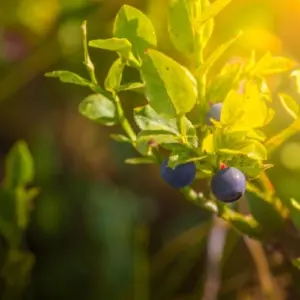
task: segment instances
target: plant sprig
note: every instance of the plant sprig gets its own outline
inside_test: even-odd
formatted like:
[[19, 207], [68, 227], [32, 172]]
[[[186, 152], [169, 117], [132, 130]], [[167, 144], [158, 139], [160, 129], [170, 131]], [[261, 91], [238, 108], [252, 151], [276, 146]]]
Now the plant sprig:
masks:
[[[271, 233], [265, 228], [276, 217], [283, 225], [290, 214], [280, 213], [286, 209], [283, 204], [279, 208], [276, 204], [278, 200], [265, 173], [270, 164], [265, 164], [269, 154], [285, 140], [299, 130], [297, 110], [290, 97], [282, 96], [283, 105], [296, 119], [291, 126], [274, 137], [266, 137], [261, 130], [274, 118], [274, 111], [270, 108], [271, 94], [266, 85], [266, 76], [288, 71], [295, 65], [289, 58], [273, 56], [269, 53], [257, 60], [254, 50], [247, 59], [226, 63], [217, 75], [208, 82], [207, 75], [210, 69], [226, 50], [237, 41], [241, 33], [218, 47], [206, 59], [203, 52], [211, 37], [214, 25], [214, 18], [231, 0], [217, 0], [212, 4], [207, 0], [188, 1], [184, 0], [175, 0], [170, 4], [168, 16], [168, 28], [172, 43], [177, 50], [188, 56], [193, 63], [193, 71], [156, 49], [157, 45], [155, 30], [150, 20], [142, 12], [131, 6], [123, 5], [115, 19], [112, 38], [104, 40], [95, 40], [88, 42], [86, 26], [86, 20], [82, 25], [84, 61], [90, 80], [68, 71], [54, 71], [45, 75], [49, 77], [59, 77], [62, 81], [89, 87], [95, 94], [84, 99], [79, 108], [81, 114], [94, 121], [107, 126], [120, 124], [126, 135], [113, 135], [115, 140], [131, 144], [141, 156], [125, 161], [132, 164], [153, 163], [161, 164], [163, 160], [160, 153], [161, 148], [170, 151], [168, 167], [173, 169], [184, 164], [195, 164], [197, 178], [212, 178], [222, 164], [240, 170], [248, 181], [247, 190], [258, 198], [250, 206], [251, 216], [244, 216], [218, 200], [208, 200], [189, 186], [180, 189], [187, 199], [231, 223], [233, 227], [246, 235], [259, 239], [265, 234]], [[104, 88], [100, 86], [95, 74], [95, 69], [88, 52], [88, 46], [114, 51], [118, 57], [113, 63], [105, 79]], [[140, 131], [136, 133], [125, 115], [119, 96], [120, 91], [143, 93], [149, 104], [134, 110], [134, 119]], [[136, 68], [140, 72], [141, 82], [122, 83], [122, 77], [125, 66]], [[212, 105], [218, 102], [223, 108], [217, 118], [210, 118], [211, 123], [207, 123], [206, 117]], [[300, 214], [291, 204], [288, 208], [294, 216]], [[196, 118], [188, 117], [190, 112], [195, 112]], [[256, 183], [255, 179], [259, 179], [262, 189]], [[130, 25], [133, 21], [136, 25], [135, 29]], [[261, 217], [262, 210], [265, 220]]]

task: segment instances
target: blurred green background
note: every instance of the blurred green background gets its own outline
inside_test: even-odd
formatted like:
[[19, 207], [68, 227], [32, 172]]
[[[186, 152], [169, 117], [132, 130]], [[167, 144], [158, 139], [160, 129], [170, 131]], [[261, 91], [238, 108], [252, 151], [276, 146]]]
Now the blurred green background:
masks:
[[[45, 78], [43, 73], [57, 69], [65, 69], [85, 75], [80, 27], [83, 20], [88, 20], [89, 39], [104, 38], [111, 36], [113, 19], [122, 4], [130, 4], [146, 12], [155, 25], [159, 41], [159, 49], [183, 62], [183, 58], [172, 48], [166, 31], [166, 16], [167, 0], [2, 0], [0, 5], [0, 152], [2, 161], [13, 143], [21, 138], [27, 141], [34, 157], [36, 166], [36, 185], [41, 188], [41, 195], [36, 199], [30, 227], [27, 233], [27, 247], [35, 254], [36, 260], [29, 287], [24, 293], [24, 299], [133, 299], [138, 300], [201, 299], [205, 288], [207, 257], [206, 245], [210, 226], [210, 215], [183, 199], [182, 195], [168, 187], [160, 178], [157, 166], [132, 166], [124, 164], [124, 159], [138, 155], [129, 146], [113, 142], [109, 137], [111, 133], [118, 132], [121, 128], [104, 128], [83, 118], [77, 111], [78, 104], [90, 92], [80, 87], [62, 84], [58, 81]], [[226, 41], [241, 29], [245, 31], [243, 38], [228, 51], [224, 60], [237, 56], [249, 56], [253, 48], [260, 54], [266, 51], [300, 60], [300, 0], [235, 0], [217, 17], [215, 30], [207, 51]], [[218, 299], [263, 299], [255, 288], [260, 286], [256, 268], [243, 240], [233, 231], [229, 230], [226, 240], [227, 245], [222, 260], [222, 274]], [[292, 197], [300, 199], [300, 135], [298, 134], [284, 144], [269, 160], [277, 166], [268, 172], [281, 199]], [[272, 248], [268, 257], [274, 275], [286, 299], [299, 299], [299, 275], [294, 272], [277, 250]], [[287, 126], [292, 120], [283, 111], [275, 95], [277, 91], [289, 91], [300, 104], [300, 96], [295, 94], [293, 84], [284, 75], [271, 78], [270, 85], [274, 94], [274, 106], [277, 112], [275, 120], [267, 130], [270, 135]], [[90, 53], [95, 65], [99, 81], [103, 82], [115, 54], [92, 49]], [[128, 113], [144, 101], [140, 96], [133, 94], [124, 94], [122, 100]], [[207, 188], [207, 182], [200, 182], [196, 187], [200, 192]], [[138, 75], [133, 72], [125, 75], [132, 79]]]

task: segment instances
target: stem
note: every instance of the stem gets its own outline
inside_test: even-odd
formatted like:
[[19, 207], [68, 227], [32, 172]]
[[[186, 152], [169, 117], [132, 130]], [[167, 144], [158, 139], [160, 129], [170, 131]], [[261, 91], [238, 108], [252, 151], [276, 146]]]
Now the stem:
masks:
[[[259, 239], [261, 235], [259, 225], [254, 218], [250, 216], [246, 216], [233, 210], [227, 205], [223, 203], [219, 202], [215, 202], [206, 200], [204, 196], [198, 193], [190, 187], [188, 187], [181, 190], [184, 195], [186, 199], [215, 214], [219, 217], [228, 222], [232, 224], [239, 223], [240, 221], [248, 223], [249, 227], [253, 228], [255, 234], [255, 238]], [[248, 232], [242, 232], [240, 233], [248, 235]]]
[[90, 77], [91, 81], [94, 85], [98, 85], [98, 82], [95, 75], [95, 68], [90, 58], [88, 50], [87, 31], [86, 24], [87, 26], [87, 21], [84, 21], [82, 24], [81, 28], [82, 32], [82, 37], [84, 53], [84, 62], [83, 62], [86, 67]]
[[184, 115], [180, 115], [179, 117], [178, 115], [177, 122], [178, 126], [180, 134], [181, 134], [183, 141], [183, 143], [187, 144], [188, 142], [187, 137], [185, 124]]
[[114, 103], [115, 101], [118, 116], [120, 123], [123, 129], [128, 136], [132, 141], [135, 141], [136, 139], [136, 135], [129, 122], [125, 116], [123, 108], [120, 101], [119, 97], [116, 95], [114, 98]]
[[[84, 21], [81, 26], [82, 32], [82, 36], [84, 52], [84, 65], [85, 65], [90, 77], [91, 81], [93, 85], [92, 90], [105, 94], [108, 94], [99, 86], [95, 73], [95, 69], [94, 65], [91, 60], [89, 54], [88, 49], [87, 34], [87, 30], [86, 26], [88, 21]], [[123, 129], [131, 140], [134, 141], [136, 140], [136, 135], [127, 119], [126, 119], [123, 108], [121, 104], [120, 100], [116, 94], [115, 96], [111, 97], [114, 102], [115, 102], [118, 116], [121, 125]]]

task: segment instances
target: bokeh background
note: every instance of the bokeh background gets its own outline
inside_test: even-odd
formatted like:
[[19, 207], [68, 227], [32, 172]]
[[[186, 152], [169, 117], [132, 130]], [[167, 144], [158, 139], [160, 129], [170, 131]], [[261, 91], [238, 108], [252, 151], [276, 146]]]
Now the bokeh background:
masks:
[[[219, 235], [207, 252], [210, 215], [194, 205], [185, 201], [180, 193], [175, 192], [160, 180], [158, 166], [132, 166], [124, 164], [124, 158], [137, 156], [136, 152], [126, 145], [116, 143], [109, 138], [109, 134], [119, 132], [120, 128], [104, 128], [85, 119], [79, 114], [77, 108], [80, 101], [89, 94], [88, 90], [44, 77], [43, 73], [57, 69], [65, 69], [85, 75], [80, 27], [83, 20], [88, 20], [88, 39], [111, 37], [113, 18], [123, 3], [135, 6], [148, 14], [155, 26], [159, 40], [159, 49], [181, 61], [181, 57], [172, 48], [166, 30], [166, 14], [167, 0], [1, 0], [0, 5], [0, 152], [1, 162], [16, 139], [26, 139], [36, 163], [36, 185], [41, 188], [41, 193], [36, 202], [27, 236], [28, 247], [35, 254], [36, 260], [29, 287], [24, 293], [24, 299], [100, 299], [133, 300], [201, 299], [206, 289], [208, 258], [210, 252], [217, 249], [222, 239], [223, 223], [219, 228]], [[207, 49], [208, 53], [242, 29], [246, 32], [242, 39], [227, 52], [223, 62], [233, 56], [249, 56], [252, 49], [256, 49], [259, 54], [268, 51], [278, 55], [287, 55], [298, 61], [300, 57], [300, 0], [234, 0], [217, 18], [213, 37]], [[218, 297], [205, 299], [263, 299], [260, 292], [261, 280], [252, 256], [241, 237], [229, 228], [225, 239], [226, 247], [221, 263], [222, 269]], [[288, 140], [269, 160], [277, 166], [267, 171], [282, 199], [292, 197], [300, 199], [300, 134]], [[299, 287], [300, 277], [276, 250], [267, 248], [267, 255], [274, 279], [284, 295], [282, 299], [300, 299]], [[277, 112], [275, 120], [267, 130], [270, 136], [293, 121], [282, 109], [275, 94], [278, 90], [290, 92], [299, 103], [300, 95], [295, 94], [293, 85], [284, 75], [272, 78], [270, 85], [274, 94], [274, 106]], [[99, 81], [103, 81], [115, 54], [91, 49], [90, 54], [96, 66], [96, 71]], [[128, 111], [144, 102], [138, 94], [123, 94], [122, 102]], [[201, 182], [195, 186], [200, 191], [207, 188], [207, 182]], [[131, 79], [136, 78], [137, 74], [133, 72], [126, 75]], [[216, 282], [207, 289], [213, 294]]]

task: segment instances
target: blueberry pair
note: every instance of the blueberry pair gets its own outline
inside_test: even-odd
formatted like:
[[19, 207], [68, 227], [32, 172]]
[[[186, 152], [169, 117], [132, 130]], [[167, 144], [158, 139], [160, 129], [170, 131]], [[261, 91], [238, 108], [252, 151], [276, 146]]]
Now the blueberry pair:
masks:
[[[236, 168], [232, 167], [225, 167], [224, 169], [218, 170], [212, 178], [211, 183], [211, 190], [213, 194], [219, 201], [228, 202], [233, 202], [239, 199], [244, 193], [246, 189], [246, 179], [244, 175], [241, 171]], [[160, 173], [161, 171], [161, 177], [172, 187], [177, 189], [186, 187], [190, 185], [194, 181], [196, 174], [196, 165], [192, 162], [176, 166], [174, 169], [168, 167], [168, 159], [165, 159], [161, 166]]]

